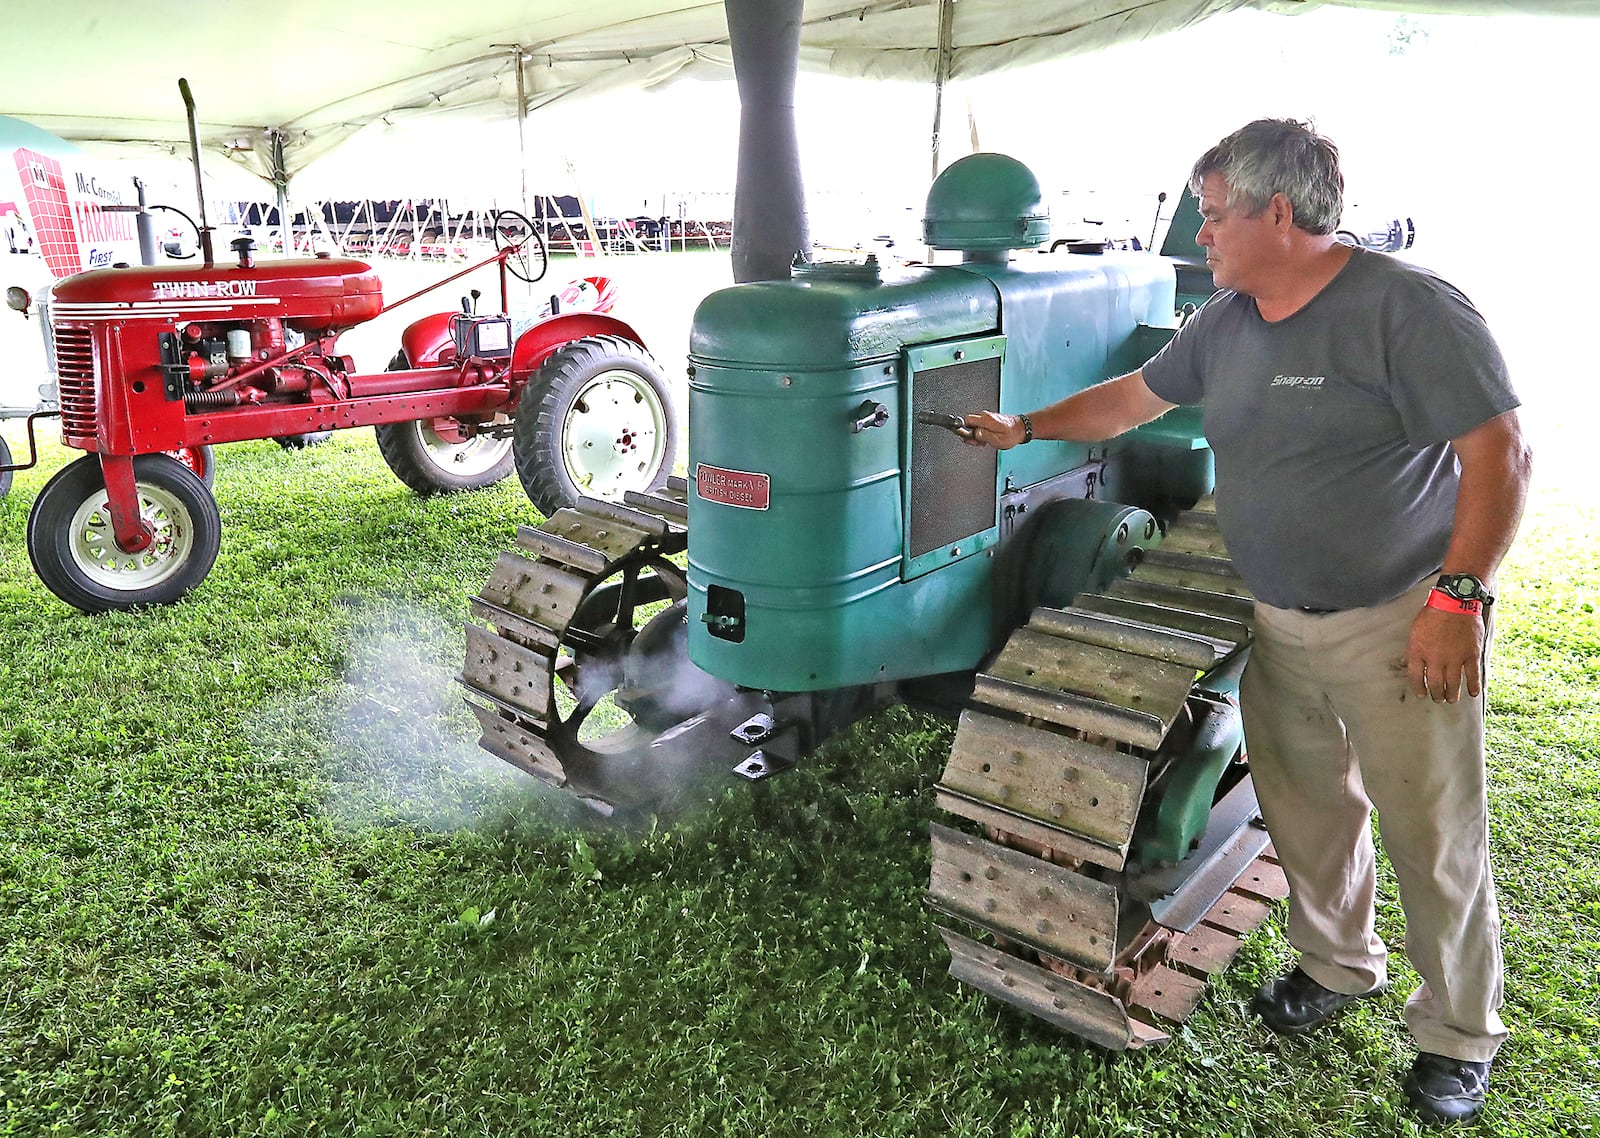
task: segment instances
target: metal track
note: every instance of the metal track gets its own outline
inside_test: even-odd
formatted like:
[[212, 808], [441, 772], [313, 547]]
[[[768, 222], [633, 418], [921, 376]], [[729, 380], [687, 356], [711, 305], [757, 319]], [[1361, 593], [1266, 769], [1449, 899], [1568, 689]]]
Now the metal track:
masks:
[[[1135, 866], [1128, 858], [1142, 816], [1158, 801], [1171, 756], [1163, 746], [1206, 688], [1207, 678], [1237, 665], [1249, 645], [1252, 602], [1228, 560], [1207, 501], [1181, 518], [1131, 575], [1065, 609], [1037, 609], [976, 682], [935, 797], [940, 809], [980, 825], [981, 835], [933, 824], [929, 904], [986, 935], [987, 943], [943, 927], [954, 977], [1072, 1033], [1117, 1050], [1162, 1042], [1191, 1013], [1209, 975], [1221, 971], [1287, 888], [1257, 820], [1253, 789], [1245, 776], [1216, 805], [1194, 851], [1176, 865]], [[520, 551], [503, 553], [472, 609], [462, 682], [488, 752], [606, 812], [654, 809], [702, 775], [725, 777], [731, 766], [771, 768], [775, 726], [752, 734], [752, 724], [773, 723], [775, 708], [762, 694], [726, 689], [685, 709], [627, 672], [639, 614], [683, 598], [686, 583], [672, 557], [687, 549], [687, 485], [676, 478], [658, 495], [629, 494], [622, 505], [587, 499], [516, 535]], [[645, 690], [645, 716], [597, 739], [580, 732], [589, 711], [608, 694], [624, 705], [635, 685]]]
[[624, 685], [623, 661], [636, 632], [632, 620], [636, 609], [682, 598], [682, 571], [668, 559], [687, 547], [687, 485], [676, 477], [658, 494], [627, 493], [622, 504], [586, 498], [556, 513], [536, 528], [518, 527], [518, 552], [503, 552], [481, 593], [471, 599], [471, 615], [489, 626], [468, 623], [466, 661], [458, 680], [470, 693], [467, 702], [482, 727], [481, 747], [516, 767], [587, 800], [604, 812], [651, 797], [671, 771], [646, 771], [647, 761], [656, 733], [630, 723], [595, 743], [581, 740], [578, 734], [589, 711]]
[[1192, 1012], [1209, 976], [1227, 967], [1243, 937], [1266, 918], [1269, 903], [1288, 891], [1257, 818], [1253, 789], [1246, 776], [1214, 807], [1198, 847], [1175, 867], [1130, 865], [1130, 845], [1164, 768], [1163, 744], [1210, 673], [1237, 664], [1250, 643], [1251, 599], [1227, 558], [1209, 500], [1182, 516], [1130, 576], [1064, 610], [1040, 609], [1012, 635], [987, 672], [979, 675], [935, 797], [940, 809], [982, 825], [983, 837], [933, 823], [929, 905], [989, 935], [989, 944], [943, 927], [955, 978], [1076, 1035], [1117, 1050], [1159, 1043]]

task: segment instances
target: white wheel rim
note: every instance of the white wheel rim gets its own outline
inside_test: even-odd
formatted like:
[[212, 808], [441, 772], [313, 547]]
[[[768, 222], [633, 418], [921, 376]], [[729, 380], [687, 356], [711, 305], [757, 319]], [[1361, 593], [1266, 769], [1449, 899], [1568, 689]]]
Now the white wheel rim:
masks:
[[105, 490], [97, 490], [73, 514], [69, 534], [69, 551], [75, 565], [85, 577], [103, 586], [124, 591], [142, 590], [162, 583], [183, 570], [195, 545], [195, 527], [188, 509], [179, 497], [163, 487], [139, 482], [137, 489], [140, 517], [152, 534], [150, 545], [136, 553], [128, 553], [117, 547]]
[[[513, 446], [511, 438], [498, 438], [481, 434], [460, 442], [454, 442], [441, 437], [435, 430], [431, 421], [419, 421], [416, 425], [423, 449], [432, 463], [441, 471], [457, 477], [474, 477], [488, 472], [503, 460]], [[497, 418], [496, 422], [503, 421], [503, 416]]]
[[666, 451], [666, 412], [654, 388], [633, 372], [615, 370], [602, 373], [580, 390], [562, 429], [562, 453], [569, 477], [584, 494], [604, 499], [618, 499], [628, 490], [647, 490], [658, 473]]

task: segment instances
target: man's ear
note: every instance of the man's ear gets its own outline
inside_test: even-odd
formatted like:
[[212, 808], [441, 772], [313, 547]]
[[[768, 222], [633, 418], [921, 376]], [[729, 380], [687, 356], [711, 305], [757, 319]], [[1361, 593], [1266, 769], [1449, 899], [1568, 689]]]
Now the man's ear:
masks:
[[1286, 230], [1292, 226], [1294, 221], [1293, 205], [1284, 193], [1278, 192], [1273, 195], [1267, 206], [1268, 215], [1276, 227]]

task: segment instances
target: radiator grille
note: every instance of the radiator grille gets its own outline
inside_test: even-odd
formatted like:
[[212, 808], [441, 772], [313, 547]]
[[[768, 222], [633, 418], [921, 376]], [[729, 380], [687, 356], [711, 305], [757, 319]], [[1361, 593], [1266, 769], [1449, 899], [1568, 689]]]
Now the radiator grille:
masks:
[[56, 327], [55, 332], [56, 368], [63, 437], [94, 437], [96, 433], [96, 392], [92, 335], [89, 329]]
[[[955, 544], [995, 525], [997, 452], [987, 447], [970, 447], [956, 443], [941, 426], [913, 425], [911, 457], [910, 554], [913, 558], [943, 546]], [[1000, 358], [986, 358], [918, 371], [913, 378], [913, 409], [960, 413], [998, 406], [1001, 364]]]

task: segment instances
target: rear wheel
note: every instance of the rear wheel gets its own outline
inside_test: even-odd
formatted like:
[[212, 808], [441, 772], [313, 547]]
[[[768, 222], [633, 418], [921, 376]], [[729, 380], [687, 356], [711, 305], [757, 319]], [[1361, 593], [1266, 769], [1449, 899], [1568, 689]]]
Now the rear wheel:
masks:
[[56, 596], [87, 613], [174, 603], [202, 581], [214, 563], [220, 548], [221, 519], [216, 502], [200, 479], [180, 461], [163, 454], [137, 456], [133, 461], [140, 516], [153, 535], [150, 545], [138, 553], [123, 552], [115, 542], [99, 459], [92, 455], [77, 460], [51, 477], [35, 501], [29, 517], [26, 540], [29, 556], [39, 577]]
[[[0, 498], [5, 497], [9, 492], [13, 482], [14, 472], [10, 470], [0, 470]], [[0, 466], [9, 465], [13, 460], [8, 446], [4, 439], [0, 437]]]
[[516, 468], [528, 497], [546, 517], [583, 496], [620, 501], [627, 491], [649, 491], [664, 486], [675, 461], [677, 426], [670, 392], [655, 362], [640, 345], [614, 336], [598, 336], [572, 342], [552, 353], [526, 387], [520, 400], [514, 430]]

